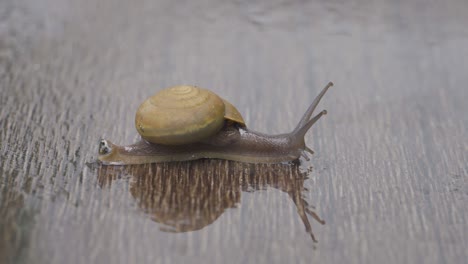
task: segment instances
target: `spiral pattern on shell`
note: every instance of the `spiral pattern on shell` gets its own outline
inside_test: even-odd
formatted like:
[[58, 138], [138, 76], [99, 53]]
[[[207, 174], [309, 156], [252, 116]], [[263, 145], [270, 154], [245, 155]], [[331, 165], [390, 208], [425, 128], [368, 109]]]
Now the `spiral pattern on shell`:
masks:
[[137, 130], [143, 138], [150, 142], [168, 145], [179, 145], [197, 142], [216, 134], [224, 124], [225, 105], [222, 99], [211, 91], [193, 86], [174, 86], [160, 91], [143, 102], [136, 113], [135, 124]]

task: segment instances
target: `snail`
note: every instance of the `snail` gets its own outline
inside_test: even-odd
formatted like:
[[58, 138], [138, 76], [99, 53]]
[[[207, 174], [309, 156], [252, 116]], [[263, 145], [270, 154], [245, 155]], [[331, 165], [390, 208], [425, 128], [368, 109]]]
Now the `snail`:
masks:
[[223, 159], [251, 163], [276, 163], [293, 161], [302, 157], [309, 160], [305, 152], [314, 153], [305, 144], [304, 137], [311, 126], [326, 113], [326, 109], [311, 118], [316, 107], [326, 92], [334, 83], [329, 82], [311, 104], [294, 130], [290, 133], [277, 135], [269, 135], [253, 131], [248, 129], [240, 113], [234, 106], [211, 91], [193, 86], [176, 86], [162, 90], [150, 97], [141, 104], [137, 111], [135, 119], [135, 126], [142, 139], [133, 145], [125, 146], [117, 146], [110, 141], [102, 139], [99, 143], [99, 154], [98, 158], [103, 165], [122, 165], [194, 160], [204, 158]]

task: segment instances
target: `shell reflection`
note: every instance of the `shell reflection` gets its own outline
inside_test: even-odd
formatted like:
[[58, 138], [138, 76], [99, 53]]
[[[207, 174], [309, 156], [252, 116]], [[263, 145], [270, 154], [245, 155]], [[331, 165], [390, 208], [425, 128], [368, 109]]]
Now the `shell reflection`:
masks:
[[263, 190], [269, 187], [275, 188], [288, 194], [296, 206], [298, 214], [304, 224], [306, 232], [310, 235], [313, 241], [317, 241], [312, 231], [308, 215], [321, 224], [326, 224], [314, 211], [304, 198], [304, 182], [308, 176], [308, 172], [302, 172], [297, 163], [285, 164], [249, 164], [237, 162], [220, 160], [200, 160], [189, 162], [180, 162], [124, 166], [100, 166], [99, 171], [99, 182], [101, 186], [110, 186], [113, 181], [130, 175], [130, 191], [140, 209], [150, 216], [152, 220], [166, 226], [160, 230], [172, 232], [184, 232], [198, 230], [214, 222], [226, 209], [235, 207], [241, 200], [241, 193]]

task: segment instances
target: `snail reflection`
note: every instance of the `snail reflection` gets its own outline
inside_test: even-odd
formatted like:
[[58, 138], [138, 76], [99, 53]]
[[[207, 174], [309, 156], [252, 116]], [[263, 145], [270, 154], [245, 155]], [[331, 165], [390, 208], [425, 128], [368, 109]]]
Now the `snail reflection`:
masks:
[[111, 185], [113, 181], [126, 176], [130, 177], [130, 191], [132, 196], [137, 202], [139, 208], [143, 211], [154, 221], [163, 225], [161, 230], [169, 232], [183, 232], [199, 230], [215, 221], [226, 209], [233, 208], [240, 203], [242, 192], [252, 192], [269, 188], [275, 188], [288, 194], [295, 206], [306, 231], [311, 237], [313, 241], [317, 241], [312, 230], [312, 226], [309, 220], [309, 216], [321, 224], [326, 224], [313, 210], [313, 209], [304, 198], [304, 182], [308, 176], [308, 172], [301, 172], [298, 163], [282, 164], [250, 164], [231, 161], [206, 159], [189, 162], [160, 163], [119, 167], [111, 166], [101, 166], [98, 171], [99, 183], [102, 187]]

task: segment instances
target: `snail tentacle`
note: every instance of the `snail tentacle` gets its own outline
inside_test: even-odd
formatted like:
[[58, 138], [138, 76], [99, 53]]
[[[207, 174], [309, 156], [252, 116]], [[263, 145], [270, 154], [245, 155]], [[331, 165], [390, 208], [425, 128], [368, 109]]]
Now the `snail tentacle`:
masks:
[[294, 130], [295, 131], [296, 131], [302, 128], [309, 120], [309, 119], [313, 113], [320, 101], [328, 90], [328, 89], [334, 85], [333, 82], [329, 82], [322, 90], [318, 96], [316, 97], [307, 110], [304, 114], [300, 121]]

